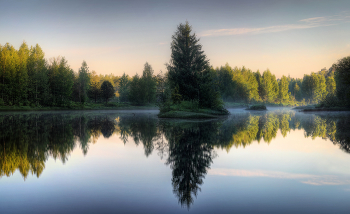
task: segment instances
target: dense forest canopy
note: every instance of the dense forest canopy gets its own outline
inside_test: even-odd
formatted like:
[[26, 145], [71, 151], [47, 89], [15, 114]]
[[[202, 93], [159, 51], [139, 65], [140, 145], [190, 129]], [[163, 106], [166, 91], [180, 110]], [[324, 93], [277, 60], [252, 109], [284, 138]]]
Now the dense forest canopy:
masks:
[[[87, 62], [83, 61], [79, 71], [73, 71], [64, 57], [45, 59], [45, 53], [38, 44], [30, 47], [24, 42], [17, 51], [9, 42], [0, 47], [0, 106], [29, 106], [33, 107], [50, 106], [68, 107], [76, 103], [83, 105], [88, 102], [105, 102], [114, 97], [113, 101], [126, 102], [135, 105], [144, 105], [163, 101], [169, 98], [174, 103], [182, 101], [197, 101], [200, 106], [211, 108], [220, 105], [220, 100], [227, 102], [252, 103], [304, 104], [321, 103], [325, 105], [350, 106], [350, 57], [346, 57], [340, 60], [328, 69], [324, 68], [317, 73], [305, 74], [303, 78], [293, 78], [284, 75], [279, 79], [268, 69], [262, 72], [258, 71], [255, 72], [245, 67], [232, 67], [228, 64], [213, 69], [206, 57], [197, 37], [192, 31], [192, 27], [188, 23], [179, 25], [177, 30], [173, 36], [171, 47], [172, 53], [170, 62], [167, 66], [168, 72], [155, 75], [151, 65], [146, 62], [140, 77], [137, 73], [133, 78], [125, 73], [121, 76], [111, 75], [98, 75], [96, 71], [90, 71]], [[102, 83], [107, 81], [109, 89], [113, 88], [113, 93], [102, 89]]]

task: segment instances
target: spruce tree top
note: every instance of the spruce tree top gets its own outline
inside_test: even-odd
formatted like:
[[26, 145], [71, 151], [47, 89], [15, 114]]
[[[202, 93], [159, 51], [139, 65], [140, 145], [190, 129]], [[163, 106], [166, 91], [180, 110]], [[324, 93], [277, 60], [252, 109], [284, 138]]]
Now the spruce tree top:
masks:
[[204, 72], [210, 69], [209, 61], [206, 56], [202, 50], [202, 46], [199, 43], [199, 39], [197, 39], [195, 33], [191, 34], [192, 28], [187, 21], [186, 24], [181, 24], [177, 27], [177, 31], [175, 33], [172, 37], [171, 50], [172, 51], [170, 63], [167, 64], [168, 74], [169, 83], [172, 90], [178, 88], [179, 93], [184, 100], [193, 100], [198, 99], [201, 81], [202, 76]]

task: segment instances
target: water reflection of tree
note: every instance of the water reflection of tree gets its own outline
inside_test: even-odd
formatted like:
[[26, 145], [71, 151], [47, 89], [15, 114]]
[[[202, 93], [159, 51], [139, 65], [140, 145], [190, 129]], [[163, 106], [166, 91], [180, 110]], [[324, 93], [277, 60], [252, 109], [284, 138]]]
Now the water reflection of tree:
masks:
[[269, 143], [278, 135], [278, 129], [285, 138], [291, 130], [303, 129], [305, 137], [310, 137], [314, 139], [318, 137], [331, 140], [335, 144], [339, 144], [344, 151], [346, 151], [347, 142], [349, 142], [349, 133], [350, 127], [347, 121], [350, 121], [350, 116], [347, 114], [342, 114], [341, 116], [331, 115], [300, 114], [296, 114], [293, 112], [270, 112], [272, 113], [258, 114], [249, 114], [251, 113], [233, 115], [223, 123], [219, 131], [217, 138], [222, 142], [216, 145], [229, 151], [231, 147], [245, 147], [256, 141], [260, 142], [263, 139], [265, 143]]
[[246, 147], [255, 141], [270, 143], [279, 130], [285, 138], [291, 130], [303, 129], [305, 137], [329, 139], [344, 151], [350, 154], [350, 116], [346, 114], [325, 115], [305, 114], [290, 112], [270, 112], [261, 114], [250, 113], [240, 114], [233, 114], [226, 120], [194, 121], [158, 120], [154, 115], [145, 115], [137, 117], [126, 115], [121, 116], [110, 114], [98, 114], [94, 115], [80, 114], [17, 114], [0, 116], [0, 176], [11, 176], [17, 169], [25, 179], [31, 172], [39, 178], [45, 167], [45, 163], [49, 157], [61, 160], [64, 164], [73, 150], [78, 145], [86, 155], [90, 144], [96, 142], [102, 135], [105, 139], [117, 134], [126, 143], [129, 138], [133, 139], [136, 145], [143, 144], [145, 155], [149, 156], [155, 149], [161, 158], [165, 158], [167, 164], [172, 168], [172, 183], [174, 193], [178, 198], [180, 204], [189, 208], [196, 197], [214, 157], [213, 147], [229, 150], [233, 147]]
[[147, 157], [151, 154], [154, 149], [154, 143], [160, 138], [160, 134], [158, 126], [158, 119], [153, 116], [144, 115], [139, 117], [129, 116], [122, 117], [118, 123], [118, 127], [120, 131], [120, 138], [126, 143], [128, 137], [132, 137], [136, 145], [142, 143], [144, 148], [145, 154]]
[[78, 143], [85, 155], [87, 153], [93, 134], [102, 133], [104, 137], [109, 137], [114, 131], [114, 123], [110, 118], [102, 117], [87, 117], [83, 115], [55, 114], [17, 114], [13, 115], [6, 115], [0, 117], [0, 149], [0, 176], [10, 176], [18, 169], [25, 180], [30, 172], [38, 177], [40, 176], [44, 169], [46, 160], [50, 157], [56, 159], [60, 159], [64, 164], [67, 160], [69, 155]]
[[193, 197], [196, 197], [205, 176], [214, 156], [213, 150], [213, 146], [217, 141], [216, 135], [219, 127], [217, 122], [199, 122], [181, 123], [163, 122], [164, 134], [168, 141], [168, 153], [167, 164], [172, 168], [172, 179], [173, 191], [182, 206], [189, 208], [193, 202]]
[[333, 143], [339, 145], [342, 150], [348, 153], [350, 153], [350, 117], [343, 117], [339, 119], [336, 124], [336, 130], [334, 135], [334, 139]]

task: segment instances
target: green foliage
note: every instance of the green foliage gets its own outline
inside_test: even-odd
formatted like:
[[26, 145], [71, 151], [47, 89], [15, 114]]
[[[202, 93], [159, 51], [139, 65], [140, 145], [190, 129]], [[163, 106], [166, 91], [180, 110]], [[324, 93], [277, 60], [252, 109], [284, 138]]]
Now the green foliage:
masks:
[[236, 82], [234, 82], [233, 77], [233, 70], [226, 62], [225, 66], [221, 66], [221, 67], [216, 69], [215, 71], [217, 76], [217, 80], [219, 89], [221, 95], [224, 100], [236, 100], [235, 96], [234, 98]]
[[72, 69], [70, 68], [65, 59], [66, 58], [62, 58], [58, 57], [60, 58], [52, 58], [51, 63], [48, 68], [49, 85], [51, 97], [50, 102], [52, 106], [66, 106], [70, 102], [73, 86], [73, 78], [74, 74]]
[[[105, 81], [109, 81], [116, 91], [115, 95], [119, 98], [119, 102], [131, 102], [136, 105], [148, 105], [155, 102], [164, 109], [169, 105], [178, 104], [182, 101], [195, 101], [199, 103], [199, 108], [205, 108], [217, 110], [223, 110], [224, 106], [223, 100], [231, 102], [249, 104], [257, 103], [289, 105], [319, 103], [323, 106], [332, 106], [336, 104], [342, 106], [350, 106], [350, 87], [349, 79], [350, 57], [346, 57], [340, 60], [329, 69], [325, 68], [318, 72], [305, 75], [303, 79], [297, 79], [283, 76], [278, 82], [275, 76], [268, 69], [261, 74], [258, 69], [256, 73], [244, 67], [240, 68], [236, 67], [232, 68], [227, 64], [215, 69], [211, 67], [199, 41], [189, 23], [178, 25], [176, 33], [172, 36], [171, 51], [171, 59], [167, 67], [168, 72], [164, 75], [161, 73], [154, 77], [154, 71], [149, 63], [145, 63], [142, 76], [130, 77], [124, 73], [121, 77], [110, 75], [97, 75], [95, 71], [91, 75], [85, 60], [76, 75], [63, 57], [54, 58], [48, 63], [44, 57], [44, 53], [38, 44], [29, 48], [24, 41], [17, 51], [9, 42], [0, 47], [0, 97], [3, 106], [29, 106], [40, 107], [51, 106], [68, 107], [72, 102], [79, 102], [84, 105], [88, 105], [88, 97], [96, 103], [102, 101], [100, 86]], [[331, 95], [336, 93], [336, 97]]]
[[335, 71], [336, 91], [337, 98], [346, 106], [350, 106], [350, 56], [346, 57], [345, 57], [338, 61], [338, 63], [334, 65]]
[[335, 94], [336, 90], [336, 84], [335, 80], [333, 76], [330, 76], [326, 78], [326, 90], [328, 94]]
[[340, 101], [336, 96], [334, 93], [330, 93], [326, 95], [321, 101], [317, 107], [321, 108], [325, 108], [338, 107], [343, 106], [343, 105]]
[[182, 96], [183, 95], [179, 94], [179, 90], [177, 86], [172, 90], [171, 97], [171, 99], [175, 105], [176, 104], [181, 103], [182, 97]]
[[28, 99], [35, 105], [49, 105], [49, 98], [50, 100], [49, 91], [49, 81], [47, 69], [47, 64], [44, 58], [44, 53], [38, 43], [35, 47], [31, 47], [27, 65], [28, 69], [29, 82], [28, 87]]
[[28, 45], [24, 42], [23, 42], [18, 51], [19, 60], [19, 64], [18, 71], [16, 77], [15, 90], [16, 104], [17, 102], [20, 107], [19, 103], [23, 102], [22, 101], [27, 99], [28, 78], [28, 71], [27, 64], [29, 56], [29, 50]]
[[326, 81], [324, 76], [319, 74], [312, 73], [311, 75], [304, 75], [303, 81], [302, 84], [302, 89], [303, 97], [310, 103], [317, 103], [321, 101], [327, 94], [326, 87]]
[[209, 63], [199, 42], [195, 34], [192, 34], [192, 28], [186, 21], [186, 24], [180, 24], [177, 28], [177, 30], [172, 37], [171, 49], [172, 53], [170, 62], [167, 66], [168, 72], [167, 76], [169, 81], [170, 89], [174, 92], [175, 88], [179, 88], [177, 94], [181, 95], [181, 99], [187, 101], [194, 100], [198, 100], [201, 107], [208, 108], [212, 108], [212, 105], [217, 106], [219, 101], [215, 100], [221, 97], [214, 86], [214, 79], [210, 69]]
[[138, 105], [143, 105], [147, 102], [146, 97], [145, 83], [144, 79], [139, 77], [137, 73], [132, 79], [130, 82], [129, 89], [129, 99], [133, 104]]
[[[171, 95], [171, 92], [166, 75], [163, 75], [162, 71], [156, 76], [157, 84], [157, 88], [156, 92], [157, 96], [157, 105], [162, 105], [162, 103], [163, 103], [170, 99]], [[181, 99], [182, 98], [178, 99], [181, 100]]]
[[199, 94], [201, 79], [201, 73], [210, 68], [209, 62], [201, 49], [203, 47], [198, 43], [200, 39], [197, 39], [195, 34], [191, 34], [193, 28], [186, 21], [186, 24], [181, 24], [177, 27], [177, 31], [175, 33], [172, 37], [171, 50], [171, 59], [169, 64], [167, 64], [168, 73], [168, 77], [171, 89], [173, 89], [178, 86], [179, 88], [179, 93], [183, 98], [184, 100], [188, 100], [199, 99]]
[[102, 97], [106, 102], [107, 105], [108, 100], [116, 95], [114, 93], [114, 88], [112, 84], [108, 81], [104, 81], [101, 86], [101, 95]]
[[278, 98], [280, 102], [287, 102], [285, 101], [289, 100], [290, 92], [288, 92], [289, 87], [289, 83], [286, 77], [283, 75], [281, 79], [278, 83], [279, 87], [279, 91]]
[[157, 80], [155, 76], [153, 74], [154, 72], [151, 66], [151, 65], [146, 62], [144, 66], [143, 74], [142, 77], [143, 85], [143, 89], [145, 92], [145, 98], [146, 102], [151, 103], [155, 101], [156, 96], [157, 84]]
[[224, 67], [217, 68], [214, 72], [216, 73], [218, 84], [219, 91], [222, 96], [224, 100], [229, 101], [244, 102], [248, 103], [260, 100], [259, 93], [259, 83], [256, 75], [249, 69], [244, 68], [246, 67], [239, 68], [235, 67], [233, 70], [227, 63]]
[[263, 72], [261, 85], [262, 89], [262, 93], [261, 91], [262, 96], [262, 100], [266, 101], [267, 102], [275, 102], [278, 95], [278, 84], [275, 75], [272, 75], [269, 69], [267, 69], [267, 70]]
[[89, 97], [90, 98], [94, 100], [95, 102], [96, 103], [100, 96], [101, 92], [101, 85], [99, 76], [97, 75], [95, 71], [92, 71], [90, 74], [90, 84], [88, 93]]
[[78, 84], [79, 100], [81, 103], [85, 103], [86, 102], [88, 98], [87, 93], [89, 89], [90, 78], [89, 75], [89, 69], [86, 62], [84, 60], [80, 69], [79, 68], [78, 77]]
[[118, 91], [120, 98], [119, 96], [119, 100], [122, 102], [124, 102], [128, 101], [129, 89], [129, 85], [130, 81], [129, 80], [129, 76], [124, 73], [120, 79], [119, 80], [119, 87]]
[[19, 59], [18, 54], [14, 47], [8, 43], [7, 43], [2, 47], [1, 52], [0, 62], [1, 62], [0, 78], [1, 78], [0, 82], [1, 97], [4, 101], [4, 102], [10, 104], [8, 105], [12, 105], [16, 100], [16, 86], [19, 84], [16, 84], [17, 68], [18, 63], [19, 65]]

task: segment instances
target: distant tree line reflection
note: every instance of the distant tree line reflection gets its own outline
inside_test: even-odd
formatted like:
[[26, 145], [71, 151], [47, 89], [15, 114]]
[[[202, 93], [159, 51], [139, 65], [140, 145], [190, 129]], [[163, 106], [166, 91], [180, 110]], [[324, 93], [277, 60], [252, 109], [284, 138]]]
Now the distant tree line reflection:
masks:
[[216, 120], [198, 121], [160, 120], [153, 115], [145, 115], [141, 116], [109, 114], [15, 114], [0, 116], [0, 176], [10, 176], [18, 169], [25, 180], [30, 173], [39, 177], [45, 168], [45, 163], [49, 157], [61, 160], [64, 164], [73, 150], [78, 146], [86, 156], [90, 145], [96, 143], [99, 137], [108, 138], [115, 134], [125, 143], [133, 142], [137, 145], [142, 144], [147, 158], [155, 149], [160, 157], [164, 158], [172, 170], [172, 179], [173, 191], [182, 206], [189, 208], [197, 195], [208, 169], [216, 156], [214, 148], [220, 148], [228, 151], [233, 147], [245, 147], [256, 141], [270, 143], [277, 135], [279, 130], [284, 138], [292, 130], [304, 130], [304, 135], [313, 139], [319, 137], [330, 140], [344, 151], [350, 154], [350, 115], [346, 114], [323, 115], [307, 114], [300, 114], [288, 111], [256, 114], [248, 113], [231, 115], [228, 119]]

